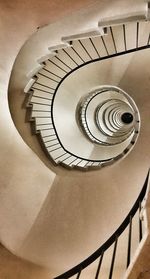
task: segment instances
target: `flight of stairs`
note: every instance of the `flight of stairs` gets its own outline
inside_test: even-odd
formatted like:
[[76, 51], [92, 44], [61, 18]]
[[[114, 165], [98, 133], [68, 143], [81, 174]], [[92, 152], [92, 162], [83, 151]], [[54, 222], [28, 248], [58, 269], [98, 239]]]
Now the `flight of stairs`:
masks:
[[[39, 59], [40, 64], [34, 73], [33, 77], [26, 86], [25, 90], [28, 94], [27, 108], [31, 110], [29, 121], [35, 122], [35, 133], [40, 134], [40, 141], [42, 146], [52, 162], [57, 165], [59, 164], [68, 168], [77, 168], [83, 170], [99, 168], [109, 165], [124, 157], [132, 148], [139, 132], [140, 121], [138, 116], [133, 128], [132, 133], [128, 133], [128, 137], [126, 143], [123, 139], [119, 145], [119, 141], [113, 146], [108, 144], [108, 133], [105, 137], [103, 132], [103, 139], [100, 144], [94, 141], [91, 133], [87, 132], [88, 139], [82, 131], [82, 127], [83, 121], [78, 121], [80, 117], [76, 115], [76, 111], [83, 97], [85, 97], [85, 92], [80, 89], [77, 82], [63, 88], [64, 83], [72, 77], [75, 79], [78, 72], [82, 72], [85, 68], [88, 70], [91, 65], [95, 65], [94, 73], [89, 72], [89, 75], [97, 75], [99, 70], [97, 66], [109, 59], [115, 61], [118, 57], [127, 56], [135, 52], [149, 48], [150, 41], [149, 28], [149, 23], [146, 18], [140, 18], [135, 17], [124, 19], [123, 23], [118, 19], [107, 22], [103, 21], [99, 23], [99, 31], [70, 36], [71, 37], [62, 38], [63, 44], [50, 49], [50, 53], [49, 57]], [[64, 92], [67, 90], [71, 93], [72, 89], [71, 86], [76, 87], [77, 95], [71, 104], [72, 95]], [[87, 94], [92, 94], [94, 88], [89, 86]], [[69, 114], [62, 118], [63, 111], [71, 111]], [[101, 88], [96, 85], [96, 92]], [[111, 133], [111, 140], [115, 136]], [[69, 134], [73, 135], [67, 140]], [[119, 109], [123, 106], [120, 102]], [[100, 133], [97, 128], [96, 134]], [[86, 77], [88, 82], [88, 73]], [[87, 127], [83, 129], [87, 131]], [[102, 102], [98, 100], [99, 104]]]

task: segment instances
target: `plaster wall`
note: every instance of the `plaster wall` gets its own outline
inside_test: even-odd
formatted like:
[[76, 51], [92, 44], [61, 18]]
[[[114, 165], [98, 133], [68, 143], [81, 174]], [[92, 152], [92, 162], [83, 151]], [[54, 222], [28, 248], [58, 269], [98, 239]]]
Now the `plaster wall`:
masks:
[[[0, 116], [1, 120], [0, 125], [1, 132], [0, 141], [1, 150], [0, 165], [1, 172], [0, 181], [0, 240], [11, 251], [33, 262], [49, 267], [52, 275], [61, 272], [77, 263], [87, 256], [109, 237], [112, 232], [117, 228], [131, 207], [138, 194], [146, 175], [149, 164], [149, 151], [148, 136], [150, 131], [148, 124], [145, 120], [149, 118], [149, 107], [148, 98], [149, 78], [145, 77], [144, 71], [141, 75], [141, 67], [148, 67], [149, 63], [147, 57], [143, 56], [135, 70], [135, 63], [126, 73], [121, 82], [123, 89], [128, 91], [129, 79], [133, 78], [130, 83], [130, 90], [131, 94], [140, 88], [142, 93], [135, 98], [141, 109], [143, 124], [142, 133], [134, 150], [125, 160], [114, 166], [105, 169], [100, 172], [96, 172], [81, 174], [48, 169], [49, 163], [40, 149], [35, 136], [31, 135], [29, 124], [24, 123], [24, 114], [18, 114], [23, 98], [22, 86], [18, 87], [17, 82], [13, 89], [16, 93], [9, 98], [15, 99], [16, 105], [11, 107], [11, 112], [19, 133], [14, 126], [9, 110], [7, 96], [8, 83], [13, 64], [20, 48], [38, 26], [51, 23], [51, 30], [57, 30], [61, 33], [70, 20], [72, 24], [66, 29], [68, 34], [74, 30], [84, 30], [90, 27], [91, 22], [96, 23], [100, 17], [129, 12], [144, 10], [145, 6], [145, 1], [110, 1], [83, 1], [57, 1], [31, 1], [0, 1], [0, 16], [1, 28], [0, 37], [1, 43], [0, 47], [1, 91], [0, 99], [1, 104]], [[49, 38], [45, 46], [41, 48], [40, 41], [36, 52], [32, 49], [31, 54], [31, 63], [23, 63], [24, 67], [17, 75], [25, 81], [25, 74], [36, 66], [36, 60], [50, 44], [51, 38], [53, 38], [53, 43], [58, 41], [53, 31], [53, 37]], [[13, 273], [8, 274], [5, 260], [3, 266], [4, 272], [1, 277], [3, 279], [6, 274], [13, 279]], [[35, 278], [36, 270], [33, 274], [31, 265], [25, 278]], [[20, 273], [26, 269], [18, 262]], [[37, 42], [36, 34], [33, 38], [33, 47]], [[41, 274], [41, 278], [47, 278], [46, 275]], [[10, 270], [16, 268], [10, 264]], [[145, 79], [143, 92], [143, 77]], [[10, 256], [10, 263], [14, 260]], [[64, 23], [61, 27], [60, 20]], [[119, 209], [122, 203], [122, 210]]]

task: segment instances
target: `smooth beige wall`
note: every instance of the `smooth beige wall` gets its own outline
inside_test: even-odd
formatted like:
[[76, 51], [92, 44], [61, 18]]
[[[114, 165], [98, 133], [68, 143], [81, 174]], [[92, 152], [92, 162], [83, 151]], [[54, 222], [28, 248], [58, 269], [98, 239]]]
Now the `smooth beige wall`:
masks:
[[0, 278], [3, 279], [47, 279], [51, 279], [50, 274], [50, 270], [48, 270], [20, 259], [13, 255], [5, 248], [1, 245], [0, 246]]
[[[103, 15], [111, 16], [115, 13], [144, 10], [145, 5], [144, 1], [110, 1], [94, 1], [90, 0], [80, 1], [21, 1], [0, 1], [0, 42], [0, 68], [1, 72], [0, 79], [0, 100], [1, 104], [0, 115], [0, 145], [1, 149], [0, 160], [0, 240], [6, 247], [32, 261], [46, 265], [55, 266], [54, 273], [63, 272], [65, 268], [70, 267], [88, 255], [116, 229], [132, 205], [144, 180], [149, 164], [147, 137], [149, 129], [146, 124], [146, 138], [143, 134], [137, 144], [134, 151], [121, 163], [97, 173], [79, 175], [68, 173], [57, 175], [43, 164], [40, 159], [22, 139], [15, 127], [9, 111], [7, 93], [9, 78], [14, 61], [21, 47], [31, 34], [35, 32], [38, 26], [56, 22], [56, 25], [60, 25], [59, 21], [67, 15], [71, 16], [71, 12], [74, 13], [82, 8], [81, 18], [89, 9], [92, 18], [98, 17], [99, 12]], [[4, 273], [1, 278], [17, 279], [13, 275], [16, 267], [12, 264], [14, 259], [10, 257], [10, 273], [6, 274], [7, 268], [6, 264], [8, 257], [3, 263]], [[28, 272], [24, 278], [38, 278], [31, 273], [32, 268], [28, 268]], [[18, 261], [18, 270], [25, 272], [23, 265]], [[84, 28], [89, 27], [89, 20], [87, 23], [85, 16]], [[29, 141], [33, 143], [33, 137], [30, 133]], [[131, 72], [132, 76], [135, 70], [133, 65]], [[113, 211], [115, 219], [110, 218]], [[129, 83], [125, 81], [124, 88]], [[120, 202], [123, 205], [120, 212]], [[148, 111], [145, 115], [149, 118]], [[24, 94], [20, 90], [18, 94]]]

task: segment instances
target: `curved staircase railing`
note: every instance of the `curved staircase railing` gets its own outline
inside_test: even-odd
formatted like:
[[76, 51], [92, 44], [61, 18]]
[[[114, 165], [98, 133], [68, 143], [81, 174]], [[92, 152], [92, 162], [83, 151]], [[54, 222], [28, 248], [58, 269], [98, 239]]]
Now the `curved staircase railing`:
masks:
[[[143, 37], [143, 30], [147, 24], [149, 25], [148, 19], [145, 17], [133, 17], [132, 21], [129, 17], [124, 23], [123, 23], [118, 20], [110, 22], [107, 21], [99, 23], [99, 27], [104, 32], [86, 38], [85, 34], [81, 35], [63, 38], [63, 44], [52, 49], [49, 58], [44, 58], [37, 70], [24, 91], [29, 93], [27, 105], [31, 112], [29, 120], [35, 123], [35, 132], [40, 135], [40, 141], [42, 144], [46, 153], [56, 165], [60, 164], [68, 168], [87, 169], [99, 168], [111, 164], [123, 157], [132, 149], [139, 130], [134, 127], [134, 134], [128, 145], [118, 153], [118, 154], [106, 159], [98, 158], [94, 159], [71, 152], [63, 143], [58, 132], [54, 117], [54, 106], [57, 93], [63, 81], [73, 73], [84, 66], [88, 65], [95, 62], [102, 61], [124, 55], [150, 48], [150, 36], [149, 29]], [[119, 35], [120, 41], [117, 40]]]
[[127, 269], [131, 261], [131, 255], [132, 233], [132, 226], [134, 217], [136, 213], [139, 213], [139, 217], [138, 220], [139, 224], [138, 229], [139, 239], [139, 243], [140, 243], [143, 237], [142, 221], [141, 214], [142, 206], [142, 202], [146, 199], [147, 193], [149, 189], [148, 185], [149, 183], [149, 170], [141, 191], [135, 203], [122, 223], [119, 227], [105, 243], [101, 246], [91, 255], [79, 264], [72, 268], [66, 272], [54, 278], [55, 279], [67, 279], [75, 275], [76, 275], [76, 279], [80, 278], [81, 275], [83, 270], [90, 266], [94, 262], [98, 259], [100, 259], [99, 260], [96, 272], [94, 279], [98, 279], [101, 271], [101, 267], [103, 259], [105, 253], [109, 248], [113, 246], [113, 251], [111, 260], [110, 265], [110, 267], [108, 279], [112, 279], [115, 262], [116, 253], [117, 249], [117, 245], [119, 238], [125, 231], [128, 226], [128, 236], [127, 251], [126, 260], [125, 258], [126, 263], [126, 267]]
[[[63, 164], [67, 167], [71, 168], [73, 167], [86, 169], [90, 167], [98, 167], [109, 164], [123, 157], [129, 150], [134, 143], [134, 138], [132, 139], [128, 148], [124, 149], [118, 156], [110, 158], [106, 160], [94, 160], [76, 155], [65, 148], [60, 140], [55, 123], [54, 114], [54, 108], [55, 98], [58, 91], [64, 80], [76, 71], [81, 68], [92, 63], [106, 60], [136, 52], [145, 50], [150, 48], [150, 35], [149, 28], [143, 37], [142, 31], [147, 23], [149, 27], [149, 12], [147, 18], [144, 16], [136, 16], [132, 19], [119, 19], [113, 22], [106, 21], [99, 23], [99, 28], [103, 31], [93, 35], [89, 35], [81, 34], [77, 36], [62, 37], [62, 45], [50, 48], [51, 53], [47, 57], [43, 57], [39, 62], [40, 64], [38, 68], [34, 73], [32, 78], [26, 87], [24, 92], [29, 93], [27, 105], [31, 112], [29, 120], [35, 122], [35, 132], [39, 134], [45, 149], [55, 164]], [[147, 193], [149, 178], [149, 172], [148, 173], [144, 185], [135, 203], [123, 222], [110, 238], [91, 255], [86, 259], [74, 267], [54, 278], [56, 279], [68, 279], [75, 275], [77, 279], [81, 278], [84, 270], [98, 260], [97, 270], [94, 278], [98, 279], [101, 273], [101, 269], [105, 252], [110, 248], [113, 248], [108, 279], [112, 279], [115, 265], [115, 262], [119, 239], [128, 228], [128, 239], [126, 261], [126, 268], [130, 265], [131, 260], [132, 228], [134, 217], [138, 212], [138, 226], [139, 242], [141, 242], [143, 235], [143, 228], [141, 216], [142, 205]], [[139, 130], [135, 129], [135, 134], [139, 134]], [[122, 39], [118, 42], [118, 34]]]

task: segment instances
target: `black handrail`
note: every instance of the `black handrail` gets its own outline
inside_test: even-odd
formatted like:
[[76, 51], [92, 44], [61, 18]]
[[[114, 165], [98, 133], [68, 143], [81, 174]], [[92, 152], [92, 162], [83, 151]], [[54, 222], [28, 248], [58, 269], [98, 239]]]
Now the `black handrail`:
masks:
[[[81, 271], [91, 264], [97, 259], [100, 257], [102, 258], [104, 253], [111, 245], [116, 243], [117, 245], [117, 240], [121, 234], [122, 234], [129, 224], [131, 224], [131, 221], [134, 216], [139, 209], [139, 205], [143, 200], [147, 192], [149, 177], [149, 170], [143, 186], [143, 187], [135, 203], [130, 211], [122, 223], [119, 227], [106, 242], [91, 255], [86, 259], [79, 264], [72, 268], [66, 272], [54, 278], [55, 279], [67, 279], [79, 273], [81, 273]], [[130, 259], [129, 255], [131, 246], [129, 248], [128, 246], [128, 260], [127, 264], [129, 265], [130, 263]], [[130, 231], [131, 233], [131, 228], [130, 226], [129, 234], [129, 238], [131, 237]], [[116, 249], [116, 248], [115, 246], [114, 253], [115, 255]], [[131, 244], [130, 238], [129, 241], [130, 246]], [[99, 268], [98, 266], [98, 274], [99, 272], [100, 266]], [[101, 261], [100, 259], [100, 264], [98, 265], [101, 265]], [[113, 260], [114, 262], [114, 258], [113, 256]], [[113, 269], [113, 265], [112, 263], [112, 267]]]
[[[135, 52], [146, 49], [150, 48], [150, 46], [148, 45], [137, 48], [134, 48], [129, 50], [120, 52], [107, 56], [87, 61], [83, 64], [82, 64], [77, 67], [76, 67], [66, 74], [59, 83], [55, 90], [53, 97], [51, 106], [52, 108], [51, 114], [52, 116], [52, 121], [54, 129], [55, 132], [59, 142], [63, 149], [68, 153], [73, 156], [77, 156], [76, 155], [66, 149], [63, 145], [61, 141], [57, 132], [57, 131], [53, 115], [53, 109], [55, 97], [59, 88], [65, 79], [74, 72], [79, 69], [86, 65], [102, 60], [115, 57], [124, 55]], [[78, 156], [78, 158], [84, 161], [95, 162], [107, 162], [113, 160], [115, 160], [115, 157], [112, 158], [107, 160], [97, 160], [87, 159], [80, 156]]]
[[[80, 58], [82, 63], [79, 65], [71, 54], [67, 49], [63, 49], [56, 51], [56, 56], [52, 59], [48, 59], [47, 61], [52, 64], [63, 72], [63, 76], [59, 76], [52, 71], [50, 71], [44, 67], [41, 71], [45, 71], [48, 73], [52, 74], [52, 77], [45, 74], [45, 72], [38, 72], [35, 77], [35, 82], [30, 89], [36, 89], [42, 92], [48, 93], [52, 95], [51, 104], [51, 110], [49, 110], [51, 114], [51, 119], [53, 127], [54, 132], [60, 145], [64, 152], [69, 154], [71, 158], [71, 156], [75, 157], [80, 161], [73, 166], [77, 167], [83, 160], [86, 164], [85, 167], [89, 162], [93, 164], [96, 163], [100, 165], [108, 164], [119, 159], [121, 154], [115, 157], [110, 158], [105, 160], [95, 160], [89, 159], [79, 156], [77, 156], [73, 153], [66, 149], [61, 141], [57, 132], [53, 115], [53, 108], [56, 94], [59, 88], [65, 79], [74, 72], [79, 69], [89, 64], [97, 62], [102, 60], [114, 58], [115, 57], [124, 55], [150, 48], [150, 34], [148, 34], [148, 40], [146, 45], [140, 46], [139, 47], [140, 31], [139, 33], [140, 27], [140, 22], [136, 22], [135, 43], [135, 47], [128, 49], [128, 42], [126, 34], [127, 32], [126, 28], [126, 24], [122, 24], [122, 32], [123, 36], [124, 44], [122, 51], [117, 51], [117, 43], [116, 39], [114, 35], [113, 29], [110, 25], [109, 29], [110, 37], [114, 47], [114, 52], [109, 54], [109, 45], [106, 39], [105, 42], [105, 36], [101, 36], [99, 37], [106, 51], [106, 55], [102, 56], [100, 54], [100, 47], [97, 48], [94, 42], [94, 39], [90, 38], [86, 39], [86, 40], [90, 40], [92, 46], [97, 54], [98, 58], [92, 58], [91, 54], [85, 45], [85, 40], [81, 39], [77, 40], [79, 47], [79, 51], [74, 44], [74, 41], [70, 41], [70, 44], [73, 51]], [[75, 64], [75, 66], [70, 67], [63, 58], [61, 60], [61, 53], [64, 52]], [[44, 84], [38, 81], [39, 75], [43, 76], [53, 83], [52, 87]], [[86, 61], [83, 59], [82, 54], [80, 56], [80, 50], [84, 50], [88, 57], [88, 60]], [[51, 158], [55, 164], [55, 159], [48, 153]], [[47, 110], [39, 110], [39, 112], [47, 112]], [[41, 139], [48, 137], [39, 135]], [[42, 86], [42, 88], [37, 88], [37, 85]], [[126, 153], [125, 149], [122, 154], [122, 155]], [[54, 78], [55, 77], [59, 78], [59, 81]], [[68, 157], [64, 159], [64, 161], [68, 159]], [[27, 103], [31, 105], [31, 102]], [[42, 115], [41, 118], [45, 118]], [[75, 161], [73, 157], [73, 163]], [[38, 111], [37, 109], [33, 111]], [[52, 150], [52, 152], [56, 150]], [[134, 132], [137, 133], [137, 131]], [[129, 149], [126, 150], [129, 151]]]

